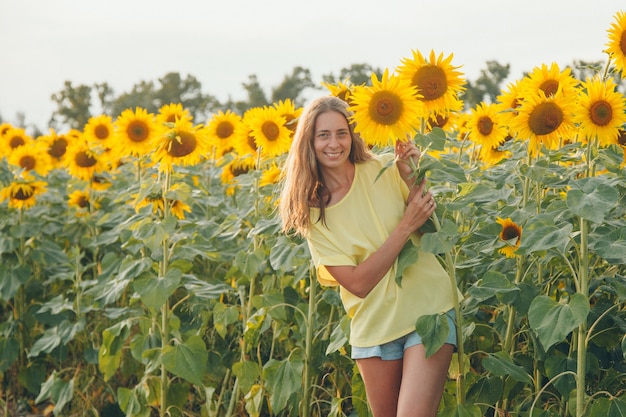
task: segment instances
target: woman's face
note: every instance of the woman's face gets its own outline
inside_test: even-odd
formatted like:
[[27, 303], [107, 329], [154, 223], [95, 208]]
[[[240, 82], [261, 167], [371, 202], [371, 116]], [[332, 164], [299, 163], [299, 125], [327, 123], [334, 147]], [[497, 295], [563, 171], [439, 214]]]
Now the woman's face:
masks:
[[329, 111], [318, 115], [315, 122], [314, 141], [313, 142], [316, 158], [321, 167], [332, 169], [340, 167], [348, 162], [352, 143], [352, 139], [347, 121], [341, 113]]

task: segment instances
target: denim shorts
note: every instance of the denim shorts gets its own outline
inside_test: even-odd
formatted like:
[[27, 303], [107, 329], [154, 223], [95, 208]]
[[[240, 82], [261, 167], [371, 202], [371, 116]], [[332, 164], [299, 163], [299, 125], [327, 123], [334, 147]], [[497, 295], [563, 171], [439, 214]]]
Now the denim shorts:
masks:
[[[397, 360], [403, 357], [404, 350], [415, 345], [422, 344], [422, 340], [419, 334], [415, 331], [392, 341], [380, 345], [369, 347], [352, 347], [351, 359], [362, 359], [374, 357], [379, 357], [383, 360]], [[456, 334], [456, 327], [453, 318], [455, 314], [454, 310], [451, 310], [446, 313], [450, 330], [447, 338], [445, 344], [457, 345]]]

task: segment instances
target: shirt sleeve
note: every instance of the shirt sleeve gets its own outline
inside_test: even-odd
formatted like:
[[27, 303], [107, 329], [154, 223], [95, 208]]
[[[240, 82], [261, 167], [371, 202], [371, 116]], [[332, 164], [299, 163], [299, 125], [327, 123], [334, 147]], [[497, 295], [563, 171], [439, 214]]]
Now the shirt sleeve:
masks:
[[348, 255], [344, 253], [333, 243], [329, 240], [324, 238], [324, 234], [314, 231], [307, 238], [308, 245], [318, 276], [318, 280], [322, 285], [331, 286], [338, 286], [339, 284], [329, 271], [327, 270], [326, 266], [356, 266], [356, 261]]

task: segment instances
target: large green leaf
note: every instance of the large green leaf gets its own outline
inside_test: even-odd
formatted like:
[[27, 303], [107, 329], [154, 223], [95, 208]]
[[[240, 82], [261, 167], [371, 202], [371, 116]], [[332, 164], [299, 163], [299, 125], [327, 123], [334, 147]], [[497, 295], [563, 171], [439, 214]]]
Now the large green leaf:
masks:
[[468, 388], [467, 399], [472, 403], [493, 404], [497, 402], [502, 395], [504, 386], [503, 379], [497, 376], [486, 376], [480, 378]]
[[626, 226], [619, 229], [610, 231], [606, 234], [594, 233], [590, 234], [589, 239], [589, 248], [607, 261], [614, 264], [626, 264]]
[[14, 268], [0, 263], [0, 299], [7, 302], [14, 297], [20, 287], [26, 283], [32, 274], [31, 268], [27, 265], [21, 265]]
[[54, 403], [54, 407], [53, 411], [56, 416], [62, 415], [62, 411], [65, 405], [72, 400], [74, 391], [74, 379], [72, 379], [68, 382], [58, 378], [56, 372], [53, 372], [46, 382], [42, 386], [39, 394], [35, 400], [35, 403], [39, 403], [44, 400], [48, 399]]
[[19, 344], [17, 340], [12, 338], [0, 338], [0, 373], [5, 372], [17, 359], [19, 355]]
[[622, 396], [609, 398], [601, 397], [596, 398], [592, 403], [588, 414], [585, 414], [589, 417], [626, 417], [626, 401], [623, 394]]
[[542, 251], [546, 251], [551, 249], [555, 249], [562, 253], [565, 252], [566, 248], [570, 243], [570, 238], [573, 228], [572, 224], [556, 225], [551, 218], [548, 222], [545, 217], [539, 216], [529, 220], [523, 229], [521, 243], [516, 253], [523, 254]]
[[505, 304], [511, 304], [520, 294], [520, 289], [516, 286], [503, 274], [499, 272], [490, 270], [485, 273], [480, 280], [476, 282], [473, 286], [468, 289], [468, 293], [479, 301], [483, 301], [492, 297], [495, 296]]
[[202, 379], [206, 372], [206, 366], [208, 359], [208, 352], [202, 337], [194, 335], [183, 343], [179, 343], [175, 345], [168, 345], [163, 348], [162, 361], [167, 371], [196, 385], [202, 386]]
[[289, 399], [293, 394], [300, 393], [302, 389], [302, 377], [304, 365], [304, 360], [299, 355], [291, 354], [287, 359], [281, 360], [272, 359], [266, 363], [263, 369], [263, 376], [266, 381], [266, 387], [270, 393], [270, 401], [272, 408], [276, 414], [279, 414], [287, 405]]
[[566, 201], [567, 205], [573, 213], [583, 218], [595, 223], [602, 223], [608, 214], [617, 204], [619, 196], [616, 188], [606, 183], [606, 179], [602, 177], [595, 177], [591, 178], [585, 178], [569, 182], [572, 188], [568, 191]]
[[416, 321], [415, 328], [422, 340], [426, 353], [426, 357], [429, 357], [438, 351], [445, 342], [450, 331], [447, 315], [444, 314], [421, 315]]
[[532, 302], [528, 313], [529, 323], [532, 329], [536, 331], [540, 341], [546, 351], [555, 344], [564, 340], [568, 334], [585, 321], [590, 309], [589, 303], [587, 298], [581, 294], [575, 293], [570, 298], [569, 303], [565, 304], [558, 303], [547, 296], [539, 296]]
[[103, 373], [105, 381], [109, 380], [112, 377], [119, 367], [121, 362], [123, 352], [123, 348], [126, 340], [130, 334], [130, 323], [126, 321], [122, 321], [103, 331], [102, 336], [102, 343], [99, 349], [98, 356], [98, 368]]
[[260, 366], [257, 362], [251, 361], [243, 361], [234, 363], [232, 369], [233, 373], [237, 378], [240, 390], [245, 393], [252, 389], [253, 385], [257, 383], [261, 376], [262, 370]]
[[437, 254], [441, 254], [449, 252], [457, 243], [460, 237], [456, 225], [451, 221], [446, 219], [443, 222], [439, 231], [423, 235], [421, 239], [421, 251]]
[[36, 357], [42, 352], [49, 353], [62, 344], [65, 345], [73, 339], [77, 333], [83, 330], [85, 326], [85, 319], [81, 318], [78, 322], [74, 323], [67, 321], [68, 320], [62, 322], [57, 326], [47, 329], [41, 337], [33, 344], [28, 356], [29, 357]]
[[138, 278], [133, 281], [133, 287], [138, 294], [145, 305], [155, 310], [160, 308], [175, 291], [182, 280], [182, 272], [176, 268], [170, 268], [164, 276], [155, 277], [151, 275], [145, 275]]
[[409, 266], [414, 264], [418, 260], [419, 256], [419, 252], [415, 246], [409, 238], [405, 244], [397, 258], [397, 263], [395, 277], [395, 281], [398, 286], [401, 287], [403, 274], [405, 269]]
[[516, 381], [528, 384], [532, 384], [532, 378], [523, 367], [515, 364], [512, 360], [505, 352], [499, 351], [500, 352], [493, 353], [483, 359], [483, 366], [493, 374], [500, 377], [505, 377], [509, 376]]
[[451, 407], [446, 407], [439, 415], [442, 417], [482, 417], [483, 415], [480, 408], [476, 405], [472, 404], [456, 404]]

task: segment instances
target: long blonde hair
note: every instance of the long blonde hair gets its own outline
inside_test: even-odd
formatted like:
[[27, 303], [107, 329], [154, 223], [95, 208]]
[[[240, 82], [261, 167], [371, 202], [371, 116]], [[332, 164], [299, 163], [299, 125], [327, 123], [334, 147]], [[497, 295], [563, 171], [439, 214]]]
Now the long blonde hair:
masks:
[[282, 222], [282, 230], [286, 233], [294, 232], [306, 238], [311, 226], [310, 209], [312, 205], [320, 209], [320, 218], [314, 221], [325, 221], [325, 208], [330, 196], [323, 179], [315, 154], [314, 145], [315, 123], [318, 116], [323, 113], [333, 111], [343, 115], [347, 120], [352, 140], [352, 144], [349, 156], [349, 160], [353, 163], [363, 162], [371, 158], [372, 154], [366, 144], [354, 131], [353, 125], [350, 120], [352, 115], [346, 102], [334, 96], [324, 96], [316, 99], [309, 104], [300, 117], [291, 147], [285, 163], [283, 175], [279, 206], [279, 212]]

